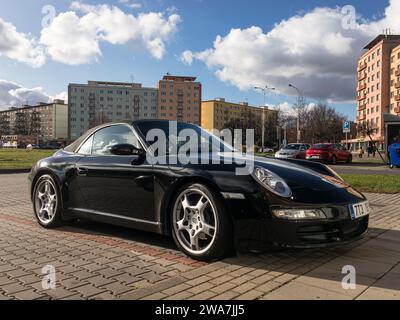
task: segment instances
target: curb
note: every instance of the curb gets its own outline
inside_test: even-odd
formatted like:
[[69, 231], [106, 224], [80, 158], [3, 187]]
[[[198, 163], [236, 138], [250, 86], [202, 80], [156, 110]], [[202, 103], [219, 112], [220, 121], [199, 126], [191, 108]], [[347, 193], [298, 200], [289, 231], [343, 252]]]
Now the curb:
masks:
[[28, 173], [32, 170], [29, 168], [23, 168], [21, 169], [0, 169], [0, 175], [3, 174], [13, 174], [24, 173]]

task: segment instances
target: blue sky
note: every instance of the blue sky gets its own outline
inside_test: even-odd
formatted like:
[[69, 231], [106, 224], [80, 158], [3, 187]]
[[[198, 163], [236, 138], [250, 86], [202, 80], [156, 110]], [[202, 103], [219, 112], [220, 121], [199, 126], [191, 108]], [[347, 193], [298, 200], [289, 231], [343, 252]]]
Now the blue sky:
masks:
[[[333, 10], [350, 4], [354, 6], [358, 15], [373, 21], [383, 19], [385, 8], [389, 5], [389, 1], [369, 1], [367, 6], [364, 1], [318, 1], [292, 0], [268, 1], [254, 0], [250, 1], [224, 0], [173, 0], [99, 1], [87, 0], [81, 2], [88, 5], [108, 4], [118, 6], [124, 14], [136, 16], [141, 13], [157, 12], [163, 14], [165, 18], [173, 14], [179, 15], [181, 21], [176, 24], [177, 29], [169, 35], [165, 42], [165, 52], [161, 59], [156, 58], [147, 50], [140, 47], [142, 42], [115, 44], [109, 41], [99, 41], [100, 54], [95, 61], [73, 65], [55, 60], [47, 54], [46, 63], [35, 69], [31, 64], [12, 59], [3, 53], [0, 57], [0, 79], [16, 83], [25, 88], [42, 87], [45, 92], [52, 96], [67, 90], [68, 82], [81, 83], [91, 80], [130, 81], [133, 74], [135, 82], [140, 82], [147, 86], [155, 86], [158, 80], [166, 73], [197, 76], [203, 84], [203, 100], [221, 96], [231, 101], [247, 101], [251, 104], [262, 104], [262, 96], [248, 88], [254, 85], [263, 85], [269, 82], [261, 83], [259, 74], [249, 78], [249, 87], [243, 81], [236, 83], [234, 72], [253, 73], [248, 69], [238, 69], [233, 65], [225, 65], [217, 50], [203, 58], [196, 55], [207, 49], [213, 49], [213, 43], [218, 35], [225, 38], [233, 28], [243, 31], [253, 26], [261, 28], [263, 33], [267, 33], [274, 29], [276, 25], [294, 16], [303, 17], [318, 7], [327, 7]], [[42, 26], [43, 15], [41, 11], [44, 5], [54, 5], [57, 15], [71, 10], [71, 1], [61, 0], [40, 0], [34, 1], [18, 0], [8, 1], [0, 0], [0, 19], [13, 25], [17, 31], [39, 42]], [[323, 99], [332, 99], [335, 107], [351, 119], [355, 117], [355, 103], [348, 101], [348, 94], [323, 92], [320, 97], [309, 98], [309, 102]], [[275, 72], [271, 77], [273, 83], [281, 93], [268, 95], [268, 104], [293, 103], [295, 98], [286, 87], [285, 79], [290, 79], [289, 74], [283, 81]], [[350, 74], [355, 73], [355, 66], [350, 70], [354, 59], [361, 51], [361, 44], [368, 38], [363, 34], [353, 47], [352, 60], [346, 62]], [[317, 96], [309, 87], [319, 82], [298, 81], [296, 85], [312, 95]], [[269, 63], [280, 59], [276, 55], [269, 60], [260, 62], [265, 69], [262, 75], [269, 79]], [[341, 77], [350, 77], [346, 72], [339, 71], [340, 77], [332, 76], [331, 86], [340, 86]], [[181, 62], [181, 54], [188, 49], [194, 57], [190, 64]], [[348, 59], [349, 53], [340, 52], [332, 60]], [[215, 74], [225, 68], [230, 73], [223, 79]], [[247, 53], [238, 56], [237, 65], [244, 63]], [[238, 48], [233, 45], [229, 41], [226, 48]], [[80, 18], [88, 12], [76, 12]], [[137, 4], [134, 9], [127, 6], [133, 3]], [[57, 41], [63, 42], [69, 40], [65, 37]], [[70, 46], [76, 45], [73, 41], [69, 41]], [[315, 64], [327, 63], [316, 60]], [[322, 68], [315, 72], [324, 72]], [[0, 42], [0, 54], [2, 49]], [[320, 90], [326, 90], [326, 86]]]

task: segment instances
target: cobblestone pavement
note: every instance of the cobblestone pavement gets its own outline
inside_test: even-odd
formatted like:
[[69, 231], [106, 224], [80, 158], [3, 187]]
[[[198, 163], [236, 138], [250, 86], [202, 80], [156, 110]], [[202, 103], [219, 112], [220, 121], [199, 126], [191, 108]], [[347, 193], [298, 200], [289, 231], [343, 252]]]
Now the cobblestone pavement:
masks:
[[[371, 219], [371, 230], [367, 237], [357, 242], [337, 248], [296, 251], [286, 251], [253, 255], [248, 254], [209, 264], [193, 261], [177, 251], [170, 239], [158, 235], [94, 223], [81, 223], [55, 230], [46, 230], [38, 226], [34, 219], [28, 193], [26, 174], [0, 175], [0, 299], [197, 299], [396, 299], [400, 299], [400, 195], [368, 195], [374, 209]], [[42, 268], [48, 264], [56, 268], [57, 289], [47, 290], [42, 289]], [[357, 273], [355, 289], [346, 290], [342, 288], [341, 281], [344, 276], [341, 268], [346, 265], [355, 266]]]

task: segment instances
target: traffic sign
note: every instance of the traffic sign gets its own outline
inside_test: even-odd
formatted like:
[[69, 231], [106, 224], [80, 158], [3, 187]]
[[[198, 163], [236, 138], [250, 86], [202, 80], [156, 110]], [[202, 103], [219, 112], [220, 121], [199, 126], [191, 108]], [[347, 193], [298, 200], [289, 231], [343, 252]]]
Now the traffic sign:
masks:
[[351, 132], [350, 123], [349, 121], [345, 121], [343, 124], [343, 133], [349, 133]]

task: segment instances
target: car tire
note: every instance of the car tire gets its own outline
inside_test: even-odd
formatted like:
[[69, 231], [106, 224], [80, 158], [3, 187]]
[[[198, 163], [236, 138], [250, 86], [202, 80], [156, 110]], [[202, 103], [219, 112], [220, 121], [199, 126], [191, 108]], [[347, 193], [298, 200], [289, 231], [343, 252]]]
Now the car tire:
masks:
[[228, 215], [222, 198], [219, 193], [208, 187], [202, 184], [194, 183], [190, 183], [180, 188], [173, 199], [171, 209], [170, 220], [171, 231], [174, 241], [181, 251], [191, 258], [202, 261], [210, 261], [222, 258], [233, 252], [233, 231], [232, 223]]
[[351, 155], [348, 157], [347, 164], [351, 164], [353, 160], [352, 155]]
[[332, 165], [336, 165], [337, 164], [337, 160], [336, 156], [333, 156], [332, 159]]
[[39, 177], [36, 182], [34, 187], [33, 196], [33, 207], [35, 216], [38, 222], [42, 227], [47, 228], [53, 228], [58, 227], [64, 224], [62, 217], [62, 207], [61, 194], [58, 185], [55, 180], [51, 175], [46, 174]]

